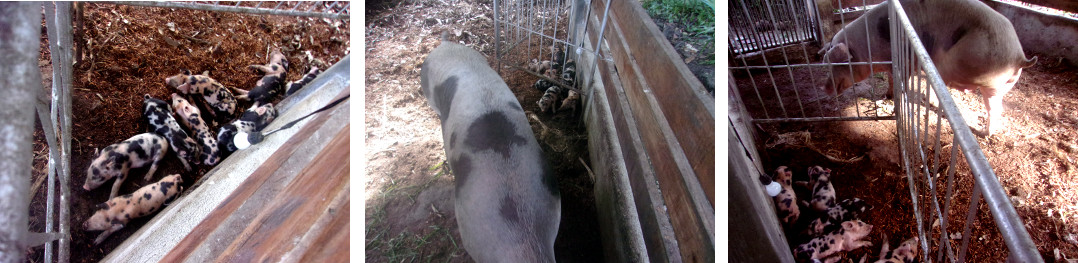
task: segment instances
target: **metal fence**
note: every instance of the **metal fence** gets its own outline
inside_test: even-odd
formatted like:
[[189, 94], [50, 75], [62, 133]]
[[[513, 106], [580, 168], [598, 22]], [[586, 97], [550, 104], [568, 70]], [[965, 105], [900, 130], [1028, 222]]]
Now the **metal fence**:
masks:
[[[738, 89], [756, 123], [798, 121], [883, 120], [895, 119], [889, 105], [882, 105], [874, 100], [883, 96], [887, 89], [878, 82], [871, 81], [855, 85], [837, 98], [816, 87], [826, 81], [826, 67], [838, 65], [834, 70], [848, 70], [852, 76], [854, 65], [868, 65], [871, 71], [889, 66], [890, 61], [840, 63], [826, 64], [815, 63], [820, 55], [808, 50], [831, 39], [823, 39], [821, 24], [830, 24], [830, 21], [819, 22], [822, 18], [814, 3], [788, 0], [786, 5], [769, 5], [771, 0], [731, 0], [730, 35], [730, 53], [734, 66], [729, 67], [731, 75], [736, 77]], [[758, 30], [756, 23], [779, 23], [781, 20], [794, 27], [790, 30]], [[847, 24], [845, 13], [848, 8], [839, 1], [836, 12], [842, 25]], [[851, 106], [848, 110], [834, 105]], [[870, 39], [865, 45], [872, 46]], [[868, 3], [862, 0], [864, 7]]]
[[[45, 233], [28, 233], [25, 237], [24, 244], [31, 247], [45, 243], [44, 262], [70, 262], [70, 256], [70, 161], [71, 121], [72, 53], [73, 47], [72, 2], [45, 2], [43, 5], [53, 70], [51, 93], [40, 93], [34, 107], [42, 125], [49, 151], [47, 174], [46, 217]], [[350, 14], [350, 2], [343, 1], [295, 2], [213, 2], [207, 1], [185, 2], [116, 2], [101, 2], [101, 3], [150, 7], [172, 8], [243, 13], [261, 15], [274, 15], [316, 17], [335, 19], [348, 19]], [[12, 255], [0, 255], [0, 262], [19, 261], [25, 254], [17, 253]], [[36, 23], [29, 23], [26, 30], [40, 31], [40, 25]], [[42, 90], [41, 86], [35, 86], [34, 90]], [[41, 85], [40, 77], [37, 82], [30, 83]], [[38, 38], [34, 38], [36, 47]]]
[[[940, 261], [965, 262], [971, 236], [971, 227], [976, 219], [980, 201], [983, 197], [1009, 252], [1009, 260], [1013, 262], [1044, 262], [1025, 227], [985, 157], [975, 138], [956, 106], [948, 90], [909, 21], [899, 2], [892, 0], [890, 9], [892, 39], [899, 40], [891, 43], [894, 64], [893, 73], [895, 78], [897, 123], [903, 163], [909, 185], [922, 251], [935, 253], [922, 253], [922, 262]], [[965, 218], [951, 218], [948, 211], [955, 209], [953, 197], [956, 172], [962, 159], [957, 158], [960, 151], [972, 174], [957, 176], [972, 176], [974, 183]], [[948, 225], [964, 222], [960, 245], [952, 244]], [[948, 156], [942, 156], [949, 151], [940, 145], [947, 136], [952, 140]], [[943, 128], [950, 128], [953, 137], [942, 133]], [[930, 226], [936, 221], [941, 224], [937, 229]], [[930, 247], [940, 249], [933, 252]]]
[[821, 39], [818, 24], [818, 16], [815, 12], [815, 8], [812, 0], [736, 0], [729, 2], [730, 17], [729, 32], [730, 53], [737, 55], [808, 41], [815, 41]]
[[[738, 0], [731, 4], [731, 58], [742, 65], [730, 67], [733, 85], [742, 97], [754, 123], [821, 121], [896, 120], [903, 167], [909, 186], [921, 249], [922, 262], [942, 261], [963, 262], [967, 260], [971, 231], [982, 196], [1009, 252], [1009, 259], [1015, 262], [1043, 262], [1035, 246], [979, 146], [917, 36], [898, 1], [888, 1], [889, 5], [879, 8], [889, 8], [892, 62], [818, 64], [819, 59], [809, 55], [807, 42], [786, 41], [766, 42], [773, 33], [734, 28], [750, 26], [754, 20], [740, 21], [735, 20], [758, 17], [748, 0]], [[866, 92], [852, 92], [836, 97], [824, 94], [814, 86], [826, 77], [824, 68], [839, 65], [835, 70], [853, 70], [852, 65], [866, 65], [877, 67], [891, 67], [894, 86], [894, 106], [892, 111], [882, 110], [881, 101], [866, 100], [859, 97], [879, 98], [886, 87], [869, 87]], [[954, 208], [955, 176], [971, 178], [975, 181], [964, 218], [951, 218], [948, 213]], [[771, 47], [770, 43], [786, 43], [772, 50], [754, 53], [738, 52], [737, 47], [747, 51], [752, 47]], [[794, 11], [794, 21], [811, 20], [816, 11], [798, 12]], [[734, 36], [738, 30], [751, 33], [746, 38], [753, 41], [735, 43]], [[850, 102], [855, 113], [827, 109]], [[949, 231], [952, 224], [964, 224], [961, 232]], [[952, 233], [961, 233], [959, 244], [952, 244]], [[773, 6], [767, 15], [775, 16]], [[940, 227], [933, 227], [933, 222], [938, 222]], [[839, 6], [840, 13], [847, 8]], [[757, 46], [751, 43], [769, 43]], [[968, 173], [960, 167], [968, 167]], [[840, 97], [851, 97], [844, 101]], [[964, 158], [958, 158], [959, 151]]]
[[[591, 47], [599, 47], [601, 41], [584, 45], [583, 31], [590, 21], [583, 19], [593, 12], [601, 12], [601, 28], [606, 29], [608, 10], [591, 10], [591, 1], [606, 1], [609, 7], [609, 0], [546, 0], [524, 1], [503, 1], [495, 0], [493, 6], [495, 31], [495, 54], [498, 64], [497, 69], [501, 70], [503, 64], [511, 68], [524, 71], [558, 85], [580, 91], [574, 83], [587, 83], [589, 74], [584, 74], [577, 70], [573, 79], [578, 80], [573, 83], [567, 83], [557, 78], [549, 78], [527, 66], [533, 58], [538, 61], [579, 61], [581, 55], [596, 57], [608, 61], [612, 61], [607, 54], [601, 54]], [[595, 68], [597, 61], [587, 65], [576, 65], [577, 69], [582, 67]], [[558, 72], [565, 72], [568, 63], [560, 63]], [[602, 40], [603, 30], [598, 33], [598, 39]], [[584, 79], [576, 78], [581, 75]]]

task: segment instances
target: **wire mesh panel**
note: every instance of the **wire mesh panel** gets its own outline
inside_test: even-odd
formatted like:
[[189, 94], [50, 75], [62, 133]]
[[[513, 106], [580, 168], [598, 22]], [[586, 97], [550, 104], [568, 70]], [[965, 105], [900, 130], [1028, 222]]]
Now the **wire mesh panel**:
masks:
[[[887, 50], [872, 51], [872, 39], [863, 40], [851, 39], [845, 34], [838, 34], [847, 46], [859, 45], [865, 52], [847, 62], [833, 63], [820, 63], [822, 53], [827, 50], [829, 40], [819, 39], [819, 13], [811, 2], [784, 0], [786, 4], [771, 4], [770, 0], [731, 0], [730, 33], [730, 52], [733, 59], [730, 74], [734, 76], [737, 88], [755, 122], [822, 121], [851, 120], [881, 120], [894, 119], [890, 104], [880, 100], [889, 89], [882, 76], [874, 76], [865, 81], [853, 79], [848, 89], [830, 90], [822, 88], [826, 84], [836, 85], [836, 80], [829, 77], [828, 71], [843, 71], [852, 77], [855, 72], [873, 72], [886, 71], [890, 64]], [[850, 23], [860, 25], [850, 30], [867, 30], [868, 21], [861, 19]], [[791, 26], [789, 31], [765, 26], [773, 23], [785, 23]], [[839, 16], [840, 23], [846, 24], [845, 16]]]
[[[1009, 259], [1015, 262], [1043, 262], [1029, 235], [965, 121], [959, 112], [948, 90], [909, 22], [898, 1], [891, 1], [891, 34], [894, 63], [893, 72], [895, 80], [897, 124], [903, 163], [913, 203], [917, 229], [920, 240], [922, 262], [943, 261], [966, 262], [972, 236], [971, 228], [975, 221], [982, 195], [1009, 252]], [[956, 200], [956, 178], [960, 180], [972, 177], [974, 184], [968, 200]], [[958, 211], [958, 203], [969, 203], [964, 213]]]
[[801, 42], [818, 40], [818, 19], [811, 1], [807, 0], [745, 0], [740, 1], [730, 1], [729, 6], [731, 22], [737, 22], [728, 24], [729, 28], [730, 51], [735, 54], [743, 54]]
[[[573, 36], [578, 34], [577, 30], [587, 27], [578, 23], [588, 23], [581, 17], [586, 17], [587, 12], [601, 12], [602, 10], [591, 10], [582, 5], [576, 5], [591, 1], [537, 0], [533, 1], [494, 1], [494, 8], [496, 55], [499, 70], [504, 66], [524, 71], [557, 85], [569, 88], [573, 84], [560, 79], [564, 77], [543, 73], [553, 65], [557, 72], [575, 74], [571, 79], [576, 79], [576, 70], [568, 67], [592, 67], [595, 65], [576, 65], [575, 62], [581, 54], [597, 55], [594, 50], [584, 47], [582, 38]], [[604, 11], [602, 22], [606, 23], [606, 15]], [[599, 55], [600, 59], [610, 60]]]

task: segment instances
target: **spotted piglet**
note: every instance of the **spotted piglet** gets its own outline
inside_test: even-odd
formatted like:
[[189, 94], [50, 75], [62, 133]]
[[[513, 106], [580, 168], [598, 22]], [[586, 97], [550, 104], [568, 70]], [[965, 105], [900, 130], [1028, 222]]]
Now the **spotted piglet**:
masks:
[[240, 132], [251, 133], [260, 131], [264, 128], [278, 116], [278, 112], [272, 103], [260, 105], [254, 105], [250, 108], [238, 119], [221, 127], [217, 134], [218, 147], [222, 152], [223, 155], [228, 155], [238, 149], [234, 142], [235, 135]]
[[807, 262], [821, 259], [829, 263], [838, 262], [841, 258], [838, 256], [832, 256], [843, 251], [851, 251], [858, 248], [871, 245], [870, 241], [861, 240], [869, 235], [873, 226], [858, 220], [842, 222], [841, 227], [825, 234], [812, 239], [805, 243], [798, 246], [794, 251], [794, 255], [799, 262]]
[[199, 162], [204, 165], [212, 166], [217, 164], [221, 157], [219, 153], [218, 144], [209, 127], [202, 119], [198, 108], [192, 105], [185, 99], [176, 93], [172, 93], [171, 96], [173, 108], [185, 126], [192, 130], [200, 143], [201, 150], [199, 156]]
[[[918, 249], [917, 245], [919, 241], [919, 237], [914, 237], [903, 242], [898, 248], [893, 251], [889, 251], [889, 244], [885, 241], [880, 253], [880, 259], [874, 262], [877, 263], [911, 263], [915, 262], [918, 255]], [[886, 240], [886, 234], [883, 239]]]
[[312, 67], [308, 73], [304, 75], [301, 79], [287, 83], [285, 86], [286, 91], [285, 95], [289, 96], [293, 94], [308, 84], [322, 72], [318, 67]]
[[243, 89], [233, 88], [237, 94], [236, 98], [238, 99], [254, 101], [256, 105], [270, 102], [279, 94], [284, 93], [284, 83], [289, 64], [286, 58], [278, 48], [274, 48], [270, 55], [270, 62], [264, 65], [251, 65], [248, 67], [261, 71], [264, 75], [256, 84], [256, 86], [248, 91]]
[[872, 208], [872, 206], [867, 204], [864, 200], [857, 198], [853, 198], [851, 199], [845, 199], [837, 203], [837, 205], [830, 207], [827, 211], [828, 218], [832, 222], [841, 222], [854, 219], [859, 219], [860, 214], [865, 212], [868, 209]]
[[420, 80], [423, 94], [440, 118], [446, 156], [455, 177], [455, 213], [464, 248], [476, 262], [554, 262], [554, 241], [558, 231], [561, 213], [560, 196], [554, 176], [537, 141], [522, 107], [507, 85], [489, 65], [485, 57], [471, 48], [442, 39], [441, 44], [430, 53], [422, 65]]
[[195, 163], [199, 150], [197, 142], [184, 131], [176, 121], [172, 114], [172, 109], [170, 105], [164, 101], [154, 98], [148, 94], [144, 94], [144, 105], [143, 116], [149, 124], [149, 129], [153, 132], [163, 136], [167, 139], [169, 144], [187, 171], [191, 170], [190, 163]]
[[215, 121], [222, 121], [231, 119], [235, 111], [237, 104], [235, 97], [224, 85], [209, 77], [208, 70], [199, 75], [194, 75], [188, 70], [183, 70], [182, 73], [166, 78], [166, 84], [171, 87], [175, 88], [183, 94], [200, 94], [211, 108], [209, 112]]
[[87, 170], [87, 176], [83, 188], [88, 191], [95, 189], [108, 180], [116, 177], [109, 198], [115, 197], [121, 184], [126, 178], [129, 169], [142, 167], [149, 164], [150, 168], [143, 180], [150, 180], [157, 167], [157, 163], [163, 158], [168, 149], [168, 141], [163, 137], [153, 133], [143, 133], [134, 136], [122, 142], [108, 146], [100, 151]]
[[151, 214], [157, 211], [168, 201], [174, 198], [181, 191], [182, 177], [178, 174], [173, 174], [165, 177], [156, 183], [144, 186], [134, 192], [134, 193], [112, 198], [108, 201], [97, 206], [98, 210], [82, 225], [88, 231], [104, 231], [94, 241], [95, 245], [99, 244], [111, 234], [123, 228], [129, 220]]
[[784, 226], [788, 227], [795, 223], [800, 215], [800, 211], [797, 202], [797, 197], [791, 185], [792, 183], [792, 172], [788, 170], [786, 166], [779, 166], [775, 172], [774, 181], [779, 183], [782, 187], [782, 190], [774, 198], [777, 213]]
[[810, 179], [809, 184], [812, 188], [812, 197], [808, 204], [809, 207], [817, 212], [825, 212], [836, 205], [835, 199], [836, 199], [834, 189], [830, 181], [830, 176], [831, 170], [823, 168], [819, 166], [813, 166], [808, 169], [808, 174]]

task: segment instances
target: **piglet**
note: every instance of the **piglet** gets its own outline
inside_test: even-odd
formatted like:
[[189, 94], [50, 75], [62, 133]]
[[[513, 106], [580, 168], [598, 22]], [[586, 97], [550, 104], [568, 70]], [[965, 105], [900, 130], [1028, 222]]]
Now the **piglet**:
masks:
[[810, 179], [809, 183], [812, 187], [812, 198], [808, 204], [810, 208], [818, 212], [825, 212], [836, 205], [834, 188], [830, 181], [830, 169], [826, 169], [819, 166], [815, 166], [808, 169], [808, 174]]
[[163, 136], [167, 139], [169, 144], [187, 171], [191, 170], [190, 163], [194, 163], [197, 161], [196, 157], [199, 153], [199, 149], [195, 140], [188, 135], [180, 126], [176, 121], [172, 114], [172, 109], [170, 105], [164, 101], [154, 98], [148, 94], [145, 94], [143, 104], [144, 105], [143, 116], [148, 122], [150, 131]]
[[805, 262], [822, 259], [826, 262], [831, 263], [836, 262], [842, 258], [837, 256], [833, 257], [830, 256], [843, 251], [851, 251], [858, 248], [866, 246], [871, 246], [871, 242], [862, 239], [868, 236], [874, 226], [865, 223], [859, 220], [842, 222], [842, 227], [829, 232], [825, 235], [814, 238], [807, 242], [798, 246], [794, 251], [794, 255], [798, 261]]
[[261, 105], [255, 105], [245, 111], [243, 115], [238, 119], [221, 127], [218, 132], [217, 136], [218, 148], [226, 155], [238, 149], [232, 140], [238, 132], [251, 133], [260, 131], [264, 128], [277, 117], [278, 113], [273, 104], [268, 103]]
[[196, 107], [192, 105], [180, 95], [173, 93], [171, 96], [173, 109], [180, 118], [184, 125], [191, 129], [200, 143], [201, 150], [199, 156], [199, 162], [205, 165], [214, 166], [220, 159], [219, 150], [217, 147], [218, 143], [206, 123], [201, 119], [200, 110]]
[[[911, 263], [915, 262], [918, 255], [918, 249], [917, 244], [919, 241], [919, 237], [914, 237], [903, 242], [898, 248], [893, 251], [889, 251], [889, 244], [885, 241], [880, 253], [880, 259], [874, 262], [879, 263]], [[883, 239], [886, 240], [886, 235]]]
[[851, 199], [845, 199], [841, 201], [836, 205], [831, 207], [827, 210], [827, 214], [830, 221], [835, 222], [841, 222], [859, 218], [860, 214], [873, 207], [867, 204], [864, 200], [857, 198], [853, 198]]
[[221, 121], [231, 119], [237, 106], [236, 98], [226, 87], [210, 77], [208, 71], [204, 71], [201, 75], [194, 75], [188, 70], [183, 70], [182, 73], [166, 78], [166, 84], [174, 88], [184, 94], [200, 94], [212, 110], [209, 111], [215, 121]]
[[285, 95], [288, 96], [296, 92], [308, 84], [322, 72], [318, 67], [312, 67], [311, 70], [300, 79], [295, 81], [290, 82], [285, 85], [286, 91]]
[[797, 198], [792, 186], [792, 172], [788, 170], [786, 166], [781, 166], [776, 169], [775, 174], [774, 181], [779, 183], [782, 187], [782, 190], [774, 198], [777, 213], [784, 226], [788, 227], [795, 223], [800, 215], [800, 211], [797, 202]]
[[134, 193], [112, 198], [108, 201], [97, 206], [98, 210], [82, 226], [88, 231], [104, 231], [94, 241], [95, 245], [99, 244], [111, 234], [121, 229], [129, 220], [151, 214], [157, 211], [168, 201], [172, 200], [181, 191], [182, 177], [178, 174], [173, 174], [165, 177], [156, 183], [144, 186], [134, 192]]
[[248, 91], [236, 88], [232, 88], [237, 94], [236, 98], [240, 99], [253, 101], [257, 104], [264, 104], [270, 102], [279, 94], [284, 93], [284, 81], [289, 65], [287, 59], [278, 48], [274, 48], [270, 55], [270, 62], [264, 65], [252, 65], [248, 67], [262, 72], [265, 75], [257, 82], [255, 87]]
[[563, 111], [569, 110], [573, 113], [577, 112], [580, 101], [580, 94], [573, 90], [568, 90], [568, 96], [562, 101], [561, 105], [558, 110]]
[[122, 142], [108, 146], [100, 151], [87, 170], [86, 180], [83, 188], [88, 191], [95, 189], [111, 178], [116, 177], [109, 198], [115, 197], [120, 186], [126, 178], [129, 169], [142, 167], [150, 163], [149, 170], [143, 179], [149, 181], [157, 168], [157, 163], [161, 160], [168, 150], [167, 140], [162, 136], [152, 133], [143, 133], [134, 136]]

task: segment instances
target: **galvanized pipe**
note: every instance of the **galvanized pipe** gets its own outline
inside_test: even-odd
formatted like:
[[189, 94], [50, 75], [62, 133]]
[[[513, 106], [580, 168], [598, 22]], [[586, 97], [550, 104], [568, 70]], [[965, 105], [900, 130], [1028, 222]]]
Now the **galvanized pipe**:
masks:
[[40, 3], [30, 2], [2, 2], [0, 6], [0, 62], [0, 71], [9, 74], [0, 80], [0, 106], [0, 201], [0, 243], [0, 262], [23, 262], [27, 248], [29, 192], [31, 174], [32, 152], [33, 121], [35, 95], [41, 88], [41, 76], [38, 67], [40, 35], [42, 13]]
[[[70, 177], [70, 167], [71, 93], [72, 79], [73, 70], [71, 60], [73, 42], [71, 14], [72, 2], [55, 2], [55, 9], [48, 18], [50, 41], [49, 49], [52, 55], [53, 69], [51, 113], [52, 120], [51, 124], [58, 133], [59, 142], [57, 146], [60, 158], [56, 167], [59, 178], [60, 193], [59, 204], [59, 231], [62, 236], [59, 241], [58, 261], [65, 262], [69, 261], [70, 231], [70, 189], [68, 181]], [[57, 190], [50, 187], [49, 192], [54, 192]], [[51, 227], [45, 232], [54, 232]]]
[[295, 11], [299, 6], [298, 2], [292, 9], [287, 11], [283, 10], [275, 9], [258, 8], [238, 6], [228, 6], [192, 3], [180, 2], [158, 2], [126, 1], [105, 1], [99, 3], [120, 4], [125, 5], [169, 8], [178, 8], [211, 11], [233, 12], [237, 13], [292, 16], [307, 17], [318, 17], [336, 19], [347, 19], [351, 15], [347, 13], [341, 14], [330, 13], [331, 9], [326, 12], [312, 12], [317, 5], [313, 5], [305, 11]]

